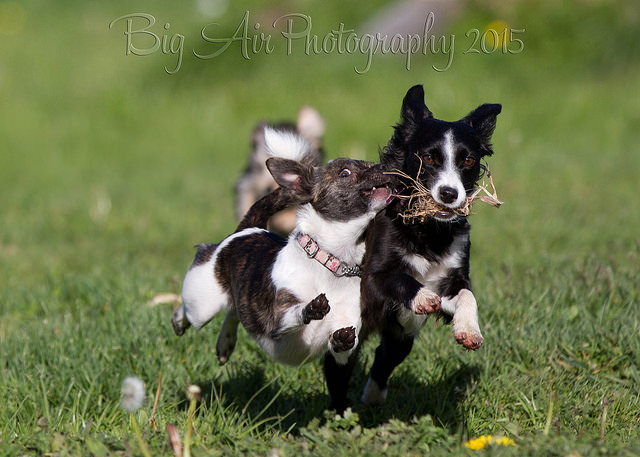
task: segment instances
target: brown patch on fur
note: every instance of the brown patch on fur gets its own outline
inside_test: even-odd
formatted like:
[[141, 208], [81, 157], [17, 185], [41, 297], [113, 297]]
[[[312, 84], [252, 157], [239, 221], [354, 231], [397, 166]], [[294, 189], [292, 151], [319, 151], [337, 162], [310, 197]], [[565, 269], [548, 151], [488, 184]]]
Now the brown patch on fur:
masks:
[[[371, 192], [374, 187], [378, 188], [389, 187], [391, 182], [380, 167], [368, 162], [342, 158], [334, 160], [317, 171], [312, 207], [327, 219], [346, 221], [352, 219], [354, 214], [363, 214], [369, 210], [369, 206], [372, 200]], [[348, 173], [346, 177], [336, 178], [344, 171]]]
[[[260, 232], [231, 240], [218, 254], [215, 267], [215, 272], [216, 279], [224, 290], [230, 294], [230, 305], [235, 308], [240, 320], [249, 333], [256, 335], [267, 335], [278, 327], [281, 310], [286, 308], [276, 306], [280, 298], [290, 304], [295, 298], [295, 304], [300, 302], [292, 295], [276, 296], [275, 288], [271, 280], [270, 272], [278, 252], [286, 242], [280, 236], [267, 232]], [[272, 302], [275, 306], [264, 306]]]
[[191, 268], [204, 264], [210, 260], [218, 245], [219, 244], [213, 244], [201, 243], [194, 246], [197, 250], [195, 257], [191, 266]]

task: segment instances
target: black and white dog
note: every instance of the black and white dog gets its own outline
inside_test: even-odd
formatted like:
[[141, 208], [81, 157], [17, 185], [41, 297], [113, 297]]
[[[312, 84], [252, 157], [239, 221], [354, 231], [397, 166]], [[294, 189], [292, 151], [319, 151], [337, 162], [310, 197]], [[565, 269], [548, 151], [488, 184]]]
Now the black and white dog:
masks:
[[[303, 162], [273, 157], [266, 162], [269, 170], [282, 189], [290, 194], [288, 198], [278, 199], [274, 207], [269, 195], [254, 205], [236, 231], [217, 245], [200, 245], [194, 261], [184, 280], [182, 292], [183, 306], [174, 313], [172, 320], [175, 332], [180, 335], [191, 325], [200, 329], [222, 310], [228, 311], [218, 339], [217, 352], [220, 362], [225, 363], [235, 347], [237, 326], [241, 322], [247, 331], [269, 355], [279, 362], [296, 365], [317, 357], [329, 351], [338, 364], [345, 364], [357, 346], [362, 321], [361, 314], [359, 266], [364, 254], [364, 232], [368, 224], [391, 198], [390, 179], [377, 165], [359, 160], [336, 159], [323, 166], [313, 167]], [[263, 229], [267, 217], [290, 202], [303, 203], [298, 211], [296, 227], [287, 240]], [[310, 145], [297, 135], [266, 129], [267, 146], [276, 154], [303, 157], [309, 152]], [[264, 218], [256, 217], [256, 207], [268, 213]]]
[[[393, 136], [384, 149], [381, 159], [382, 166], [388, 170], [400, 170], [425, 186], [442, 209], [422, 223], [405, 223], [400, 215], [407, 211], [406, 200], [397, 199], [375, 218], [366, 232], [366, 249], [361, 286], [365, 330], [381, 332], [381, 339], [362, 399], [367, 404], [381, 404], [386, 398], [388, 378], [393, 370], [411, 351], [414, 338], [425, 323], [429, 314], [439, 311], [452, 318], [454, 338], [467, 349], [478, 349], [484, 341], [479, 326], [476, 300], [472, 292], [469, 274], [470, 226], [466, 218], [456, 214], [455, 210], [463, 206], [467, 196], [473, 192], [480, 175], [482, 158], [493, 154], [490, 142], [501, 108], [500, 104], [483, 104], [458, 122], [446, 122], [435, 118], [425, 104], [423, 87], [419, 85], [411, 88], [403, 100], [400, 123], [395, 126]], [[346, 401], [345, 377], [349, 375], [348, 366], [336, 368], [327, 380], [329, 385], [339, 384], [341, 376], [343, 387], [333, 395]], [[411, 184], [400, 179], [399, 193]]]

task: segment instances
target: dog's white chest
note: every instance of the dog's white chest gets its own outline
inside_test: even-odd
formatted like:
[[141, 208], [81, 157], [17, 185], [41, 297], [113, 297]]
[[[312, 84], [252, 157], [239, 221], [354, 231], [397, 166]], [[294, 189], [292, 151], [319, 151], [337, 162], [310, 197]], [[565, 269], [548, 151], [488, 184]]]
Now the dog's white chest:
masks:
[[412, 254], [406, 257], [405, 261], [411, 266], [414, 271], [414, 277], [425, 286], [437, 292], [437, 287], [441, 280], [448, 275], [450, 270], [457, 268], [461, 266], [461, 254], [456, 250], [441, 258], [438, 262], [431, 262], [420, 255]]
[[298, 298], [302, 304], [307, 303], [321, 294], [325, 294], [331, 310], [322, 320], [314, 320], [297, 331], [282, 337], [277, 341], [261, 340], [262, 347], [279, 361], [290, 364], [297, 364], [307, 359], [312, 359], [325, 352], [330, 334], [336, 329], [353, 325], [358, 333], [361, 326], [360, 279], [353, 277], [337, 277], [325, 267], [314, 259], [309, 258], [298, 245], [288, 244], [280, 252], [273, 267], [271, 277], [276, 289], [285, 289]]

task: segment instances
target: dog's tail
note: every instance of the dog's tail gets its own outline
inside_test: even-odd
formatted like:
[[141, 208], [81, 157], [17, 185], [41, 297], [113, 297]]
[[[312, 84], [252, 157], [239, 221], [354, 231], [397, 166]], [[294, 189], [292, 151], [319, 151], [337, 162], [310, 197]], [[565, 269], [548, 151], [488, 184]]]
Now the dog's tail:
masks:
[[267, 229], [267, 224], [270, 218], [275, 214], [291, 206], [295, 206], [299, 203], [293, 199], [290, 193], [281, 188], [278, 188], [263, 197], [251, 206], [237, 227], [236, 232], [252, 227]]
[[302, 136], [294, 132], [283, 130], [277, 130], [269, 127], [265, 127], [264, 132], [265, 140], [265, 144], [268, 152], [271, 157], [277, 157], [296, 161], [306, 163], [311, 159], [310, 155], [312, 147]]
[[[295, 195], [286, 189], [277, 188], [253, 204], [247, 212], [237, 227], [236, 232], [247, 228], [254, 227], [266, 229], [268, 221], [275, 214], [289, 207], [298, 205], [302, 203]], [[297, 161], [308, 165], [315, 164], [316, 159], [311, 155], [312, 147], [304, 138], [293, 132], [276, 130], [265, 126], [265, 143], [271, 156]]]

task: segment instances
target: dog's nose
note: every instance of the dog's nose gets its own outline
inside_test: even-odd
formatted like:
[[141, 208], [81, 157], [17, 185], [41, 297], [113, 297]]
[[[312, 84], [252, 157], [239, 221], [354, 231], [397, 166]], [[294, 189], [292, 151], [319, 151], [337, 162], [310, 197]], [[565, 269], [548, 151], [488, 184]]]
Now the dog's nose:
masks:
[[443, 186], [438, 190], [440, 198], [444, 203], [449, 204], [454, 202], [458, 197], [458, 192], [455, 188], [448, 186]]

